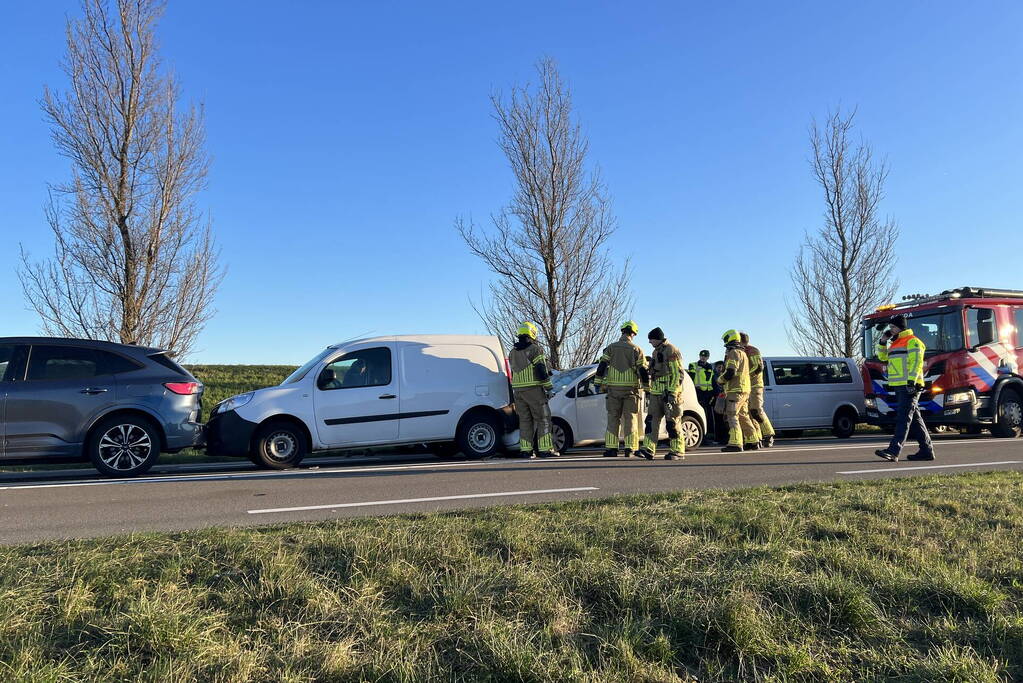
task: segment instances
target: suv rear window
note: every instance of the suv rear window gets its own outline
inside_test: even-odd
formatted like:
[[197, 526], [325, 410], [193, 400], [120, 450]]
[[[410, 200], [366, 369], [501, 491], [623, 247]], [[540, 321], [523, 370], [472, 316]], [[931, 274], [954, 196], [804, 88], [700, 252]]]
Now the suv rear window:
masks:
[[32, 345], [27, 378], [30, 381], [86, 379], [103, 375], [115, 374], [135, 370], [141, 367], [138, 363], [113, 353], [84, 347], [64, 346]]
[[157, 353], [149, 356], [150, 359], [162, 366], [182, 376], [188, 376], [189, 374], [185, 369], [174, 361], [165, 353]]

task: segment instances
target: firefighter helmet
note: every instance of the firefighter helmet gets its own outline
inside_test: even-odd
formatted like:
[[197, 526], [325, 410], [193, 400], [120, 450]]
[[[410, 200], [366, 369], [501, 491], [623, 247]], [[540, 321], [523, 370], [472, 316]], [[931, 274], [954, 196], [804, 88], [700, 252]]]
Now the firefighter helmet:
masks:
[[535, 324], [528, 321], [523, 321], [520, 325], [517, 331], [517, 335], [524, 335], [535, 340], [537, 337], [537, 328]]
[[622, 332], [629, 332], [633, 334], [638, 334], [638, 325], [634, 321], [630, 320], [623, 323], [620, 328]]
[[726, 346], [731, 343], [736, 343], [740, 342], [740, 336], [739, 332], [731, 328], [722, 335], [722, 340]]

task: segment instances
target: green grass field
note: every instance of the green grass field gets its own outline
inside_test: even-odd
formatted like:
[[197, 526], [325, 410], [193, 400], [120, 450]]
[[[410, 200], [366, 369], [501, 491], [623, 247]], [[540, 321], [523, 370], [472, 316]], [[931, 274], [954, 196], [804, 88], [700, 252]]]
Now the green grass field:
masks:
[[0, 680], [33, 681], [678, 681], [866, 681], [1007, 681], [1023, 679], [1023, 474], [1007, 472], [726, 491], [699, 491], [564, 504], [508, 507], [466, 512], [346, 520], [328, 523], [152, 535], [0, 548]]

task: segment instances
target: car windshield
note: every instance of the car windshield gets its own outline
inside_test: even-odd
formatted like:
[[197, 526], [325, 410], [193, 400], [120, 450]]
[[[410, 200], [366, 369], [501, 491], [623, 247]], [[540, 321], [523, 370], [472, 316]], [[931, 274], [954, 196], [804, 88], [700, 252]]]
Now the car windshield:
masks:
[[280, 385], [285, 385], [299, 381], [308, 373], [310, 369], [318, 364], [327, 356], [334, 352], [334, 349], [328, 348], [318, 354], [296, 370], [283, 381]]
[[553, 390], [557, 393], [564, 390], [589, 369], [589, 366], [583, 366], [562, 371], [555, 371], [551, 379], [553, 386]]
[[[964, 349], [962, 314], [960, 309], [950, 309], [939, 312], [926, 312], [909, 316], [909, 325], [915, 335], [924, 343], [927, 356]], [[866, 321], [864, 328], [864, 357], [876, 361], [876, 345], [888, 325], [882, 324], [879, 330], [877, 321]]]

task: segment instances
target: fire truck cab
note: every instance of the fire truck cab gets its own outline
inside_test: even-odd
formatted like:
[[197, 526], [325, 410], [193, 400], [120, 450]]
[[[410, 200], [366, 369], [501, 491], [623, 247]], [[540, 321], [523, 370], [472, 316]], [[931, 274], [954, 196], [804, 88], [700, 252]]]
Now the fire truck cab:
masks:
[[1023, 432], [1023, 378], [1019, 372], [1023, 361], [1023, 291], [972, 287], [961, 287], [934, 296], [916, 295], [900, 304], [884, 306], [863, 319], [864, 362], [862, 368], [868, 423], [890, 429], [894, 426], [896, 399], [886, 381], [885, 364], [877, 359], [876, 344], [893, 315], [907, 315], [909, 326], [926, 347], [924, 370], [925, 389], [920, 398], [920, 406], [925, 422], [930, 426], [947, 425], [973, 434], [987, 428], [996, 437], [1017, 437]]

